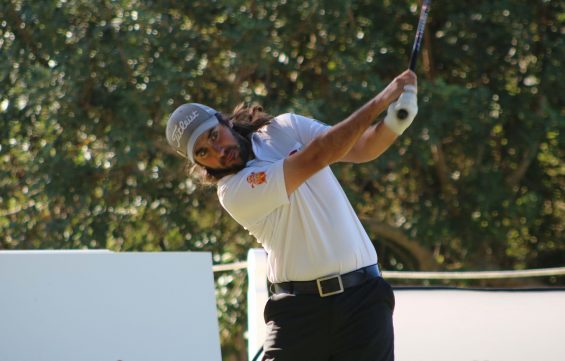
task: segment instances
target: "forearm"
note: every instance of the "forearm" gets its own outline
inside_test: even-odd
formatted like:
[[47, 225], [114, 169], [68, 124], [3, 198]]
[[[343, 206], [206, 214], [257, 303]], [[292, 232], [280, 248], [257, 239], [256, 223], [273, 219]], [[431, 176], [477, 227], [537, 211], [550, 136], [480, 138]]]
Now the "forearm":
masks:
[[343, 162], [361, 163], [371, 161], [377, 158], [387, 150], [399, 136], [381, 121], [367, 129], [357, 142], [345, 156], [339, 160]]
[[[416, 87], [411, 85], [404, 88], [405, 92], [400, 97], [397, 101], [389, 105], [386, 116], [382, 122], [380, 122], [366, 130], [349, 152], [340, 159], [340, 161], [359, 163], [370, 161], [375, 159], [381, 155], [396, 139], [400, 135], [408, 128], [414, 119], [418, 110], [417, 106]], [[403, 109], [407, 116], [400, 119], [398, 117], [398, 109]]]
[[390, 102], [385, 95], [383, 91], [378, 95], [344, 120], [330, 128], [311, 142], [307, 147], [318, 150], [316, 156], [312, 157], [325, 164], [328, 165], [338, 161], [345, 157], [351, 150], [368, 129], [376, 117], [386, 109]]

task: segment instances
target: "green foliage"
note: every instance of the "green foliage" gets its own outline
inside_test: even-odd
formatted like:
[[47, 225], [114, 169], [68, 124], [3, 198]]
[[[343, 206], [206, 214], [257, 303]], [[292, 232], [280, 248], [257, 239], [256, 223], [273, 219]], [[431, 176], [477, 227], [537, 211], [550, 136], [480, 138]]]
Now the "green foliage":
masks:
[[[259, 245], [220, 208], [213, 188], [200, 188], [186, 176], [182, 163], [168, 147], [163, 133], [168, 115], [177, 105], [194, 100], [228, 112], [240, 101], [259, 102], [271, 113], [292, 111], [311, 116], [334, 125], [379, 92], [407, 63], [419, 11], [415, 1], [325, 1], [269, 0], [175, 1], [159, 2], [135, 0], [106, 1], [58, 0], [31, 2], [4, 0], [0, 5], [0, 207], [0, 249], [75, 248], [106, 248], [116, 251], [211, 251], [217, 264], [244, 259], [247, 249]], [[383, 234], [383, 224], [400, 231], [401, 235], [425, 248], [437, 269], [514, 269], [561, 266], [565, 258], [565, 177], [564, 150], [565, 6], [562, 1], [478, 1], [464, 4], [437, 0], [432, 6], [422, 57], [418, 67], [420, 112], [414, 124], [380, 160], [359, 166], [337, 165], [335, 169], [378, 249], [384, 269], [423, 269], [423, 257], [392, 234]], [[245, 325], [245, 273], [217, 274], [218, 305], [225, 358], [239, 359]], [[550, 284], [563, 284], [563, 278], [543, 280]]]

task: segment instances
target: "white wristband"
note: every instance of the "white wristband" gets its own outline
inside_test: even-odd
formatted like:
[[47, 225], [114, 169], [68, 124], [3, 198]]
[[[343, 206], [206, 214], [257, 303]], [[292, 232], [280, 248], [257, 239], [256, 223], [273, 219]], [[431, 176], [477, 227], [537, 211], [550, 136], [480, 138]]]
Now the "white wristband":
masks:
[[405, 85], [403, 88], [404, 92], [407, 92], [417, 94], [417, 87], [414, 85]]

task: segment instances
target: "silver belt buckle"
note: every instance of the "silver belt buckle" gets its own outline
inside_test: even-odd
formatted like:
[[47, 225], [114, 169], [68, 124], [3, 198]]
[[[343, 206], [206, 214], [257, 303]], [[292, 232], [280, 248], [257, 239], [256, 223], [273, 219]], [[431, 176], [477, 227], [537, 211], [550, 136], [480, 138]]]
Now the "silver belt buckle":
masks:
[[[324, 277], [316, 279], [318, 290], [320, 297], [325, 297], [337, 294], [343, 293], [344, 289], [342, 280], [341, 276], [339, 274], [335, 275], [331, 275]], [[337, 280], [339, 285], [339, 289], [335, 291], [328, 292], [324, 292], [324, 288], [322, 284], [324, 282], [329, 281], [334, 279], [335, 279]]]

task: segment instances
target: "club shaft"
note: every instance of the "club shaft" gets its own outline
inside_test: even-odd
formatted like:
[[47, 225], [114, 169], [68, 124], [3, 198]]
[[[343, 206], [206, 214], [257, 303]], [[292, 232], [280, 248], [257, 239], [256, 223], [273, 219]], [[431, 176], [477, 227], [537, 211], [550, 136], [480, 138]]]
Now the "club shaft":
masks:
[[430, 0], [424, 0], [421, 10], [416, 35], [411, 54], [409, 65], [409, 70], [415, 71], [416, 63], [423, 39], [424, 31], [429, 11]]
[[[431, 0], [424, 0], [422, 4], [416, 35], [411, 54], [409, 64], [409, 70], [415, 71], [417, 59], [421, 46], [423, 38], [426, 23], [430, 6]], [[404, 119], [408, 117], [408, 111], [401, 107], [397, 111], [397, 119]]]

